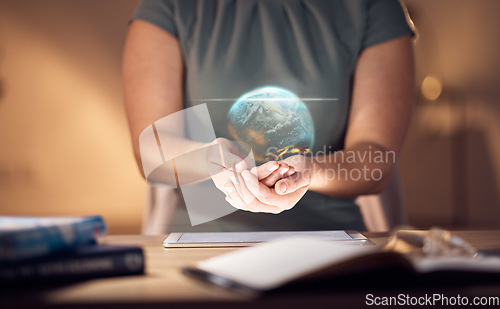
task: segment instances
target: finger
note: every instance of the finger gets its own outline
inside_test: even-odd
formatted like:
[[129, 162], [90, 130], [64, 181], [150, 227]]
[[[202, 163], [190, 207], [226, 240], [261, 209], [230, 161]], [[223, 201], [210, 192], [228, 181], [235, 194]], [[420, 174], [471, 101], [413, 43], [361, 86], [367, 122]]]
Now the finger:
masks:
[[[265, 204], [258, 201], [254, 196], [251, 202], [247, 204], [241, 197], [235, 187], [232, 182], [225, 185], [226, 190], [228, 194], [226, 197], [226, 201], [236, 208], [241, 210], [253, 212], [258, 213], [263, 212], [276, 214], [281, 212], [285, 209], [281, 209], [275, 206]], [[244, 178], [241, 178], [242, 182], [244, 181]], [[247, 173], [249, 171], [244, 171]]]
[[285, 174], [289, 171], [289, 167], [286, 163], [282, 163], [277, 170], [276, 170], [267, 177], [261, 180], [260, 181], [265, 185], [269, 187], [270, 187], [274, 186], [277, 181], [284, 177]]
[[[244, 171], [242, 174], [243, 178], [248, 189], [256, 198], [260, 202], [272, 206], [278, 207], [283, 210], [289, 209], [294, 206], [292, 204], [290, 207], [284, 206], [286, 202], [285, 198], [289, 200], [296, 200], [300, 199], [307, 189], [307, 186], [302, 187], [297, 189], [293, 192], [291, 192], [285, 195], [279, 195], [276, 193], [274, 188], [270, 188], [258, 181], [256, 177], [252, 174]], [[247, 205], [248, 207], [252, 207], [251, 205]]]
[[284, 175], [284, 177], [289, 177], [293, 175], [296, 171], [294, 167], [289, 165], [289, 169]]
[[284, 178], [276, 182], [275, 186], [275, 190], [277, 194], [281, 195], [288, 194], [294, 192], [300, 188], [308, 186], [310, 183], [310, 171], [305, 171], [300, 173], [298, 172], [293, 175], [289, 177]]
[[226, 202], [227, 202], [232, 206], [237, 209], [247, 211], [247, 209], [246, 208], [242, 208], [242, 206], [237, 203], [236, 202], [235, 200], [228, 195], [228, 196], [225, 197]]
[[217, 174], [212, 175], [212, 179], [216, 187], [227, 195], [225, 188], [225, 184], [230, 181], [230, 176], [234, 174], [232, 172], [227, 170], [223, 170], [223, 171]]
[[229, 182], [224, 186], [224, 190], [226, 194], [227, 194], [225, 200], [229, 203], [234, 207], [238, 209], [245, 210], [247, 210], [246, 204], [243, 201], [236, 190], [233, 183]]
[[271, 197], [275, 189], [272, 189], [263, 184], [252, 174], [247, 171], [243, 171], [242, 174], [243, 179], [247, 188], [259, 202], [269, 205], [274, 205], [267, 201], [272, 201]]
[[276, 206], [268, 205], [256, 200], [257, 201], [253, 202], [249, 205], [247, 205], [247, 207], [246, 211], [248, 211], [256, 213], [265, 213], [278, 214], [282, 212], [287, 209], [282, 209]]
[[269, 161], [257, 167], [252, 168], [251, 171], [256, 177], [260, 180], [264, 179], [270, 175], [279, 168], [280, 164], [276, 161]]
[[242, 207], [235, 202], [230, 196], [227, 196], [226, 199], [232, 206], [241, 210], [247, 211], [255, 213], [268, 213], [277, 214], [285, 210], [275, 206], [269, 205], [262, 203], [256, 199], [249, 205], [244, 205], [246, 206]]
[[231, 182], [229, 182], [225, 184], [221, 190], [227, 196], [229, 196], [235, 192], [236, 190], [234, 186]]
[[[277, 214], [285, 210], [290, 209], [293, 205], [290, 206], [284, 198], [286, 198], [275, 194], [274, 189], [271, 189], [259, 182], [257, 178], [252, 174], [247, 171], [243, 171], [242, 175], [248, 189], [253, 193], [256, 198], [251, 203], [247, 204], [247, 210], [254, 212], [263, 212]], [[287, 197], [297, 198], [299, 193], [292, 193]]]
[[[239, 196], [245, 204], [246, 205], [248, 205], [256, 199], [255, 197], [248, 189], [243, 178], [242, 178], [241, 174], [237, 174], [232, 176], [231, 175], [231, 180]], [[244, 171], [248, 172], [247, 170]]]

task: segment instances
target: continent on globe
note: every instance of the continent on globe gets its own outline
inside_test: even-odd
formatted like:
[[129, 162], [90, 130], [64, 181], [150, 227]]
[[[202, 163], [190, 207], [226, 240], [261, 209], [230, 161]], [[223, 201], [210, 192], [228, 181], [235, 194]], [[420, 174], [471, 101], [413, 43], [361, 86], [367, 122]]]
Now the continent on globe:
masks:
[[271, 86], [267, 86], [255, 89], [243, 95], [233, 104], [228, 113], [228, 128], [232, 136], [237, 140], [246, 142], [251, 148], [256, 162], [261, 163], [271, 160], [280, 160], [292, 155], [308, 153], [313, 146], [315, 133], [312, 117], [305, 103], [295, 94], [282, 88]]

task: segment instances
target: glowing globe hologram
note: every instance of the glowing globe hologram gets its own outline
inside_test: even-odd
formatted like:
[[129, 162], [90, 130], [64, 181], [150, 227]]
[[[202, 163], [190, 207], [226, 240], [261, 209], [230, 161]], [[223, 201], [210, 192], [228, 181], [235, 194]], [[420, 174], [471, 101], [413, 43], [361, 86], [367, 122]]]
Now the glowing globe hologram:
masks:
[[233, 104], [228, 113], [228, 128], [232, 136], [237, 140], [243, 141], [250, 145], [253, 151], [255, 161], [261, 163], [266, 161], [283, 159], [291, 155], [308, 153], [313, 146], [315, 134], [313, 121], [310, 113], [305, 103], [293, 93], [282, 88], [271, 86], [267, 86], [255, 89], [243, 95]]

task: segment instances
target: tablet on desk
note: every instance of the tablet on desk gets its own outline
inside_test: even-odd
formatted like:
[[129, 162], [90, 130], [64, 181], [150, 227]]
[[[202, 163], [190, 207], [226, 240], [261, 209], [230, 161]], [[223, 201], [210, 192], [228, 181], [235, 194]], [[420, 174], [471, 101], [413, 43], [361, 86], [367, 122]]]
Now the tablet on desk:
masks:
[[332, 230], [334, 231], [301, 231], [257, 232], [226, 232], [204, 233], [171, 233], [164, 241], [162, 246], [166, 247], [238, 247], [249, 246], [258, 243], [285, 237], [300, 236], [314, 237], [319, 239], [343, 242], [347, 244], [360, 245], [372, 244], [365, 236], [356, 231]]

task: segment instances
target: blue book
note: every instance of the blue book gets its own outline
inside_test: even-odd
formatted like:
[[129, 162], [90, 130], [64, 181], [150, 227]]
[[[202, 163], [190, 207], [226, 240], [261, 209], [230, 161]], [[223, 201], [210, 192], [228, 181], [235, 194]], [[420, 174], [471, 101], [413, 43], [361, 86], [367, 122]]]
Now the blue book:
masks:
[[37, 259], [17, 262], [5, 263], [0, 266], [0, 283], [5, 282], [33, 280], [42, 280], [44, 283], [46, 280], [71, 279], [77, 279], [102, 277], [141, 274], [144, 273], [144, 257], [142, 248], [129, 246], [99, 245], [80, 246], [69, 252], [57, 253]]
[[53, 253], [72, 250], [82, 245], [87, 244], [94, 243], [97, 236], [104, 235], [106, 231], [104, 220], [99, 216], [94, 216], [90, 217], [0, 217], [0, 264], [7, 262], [20, 261], [44, 256]]

